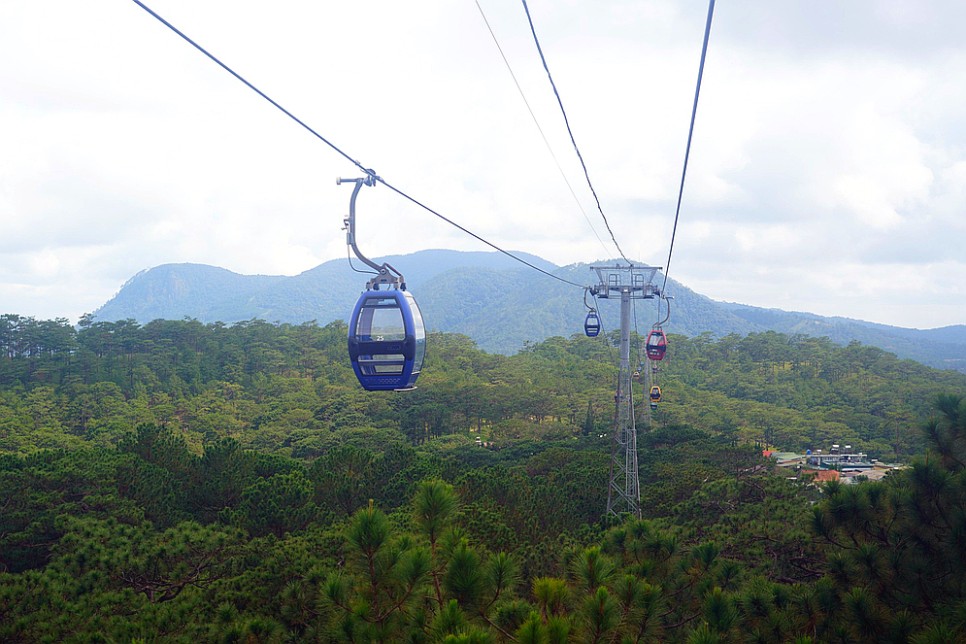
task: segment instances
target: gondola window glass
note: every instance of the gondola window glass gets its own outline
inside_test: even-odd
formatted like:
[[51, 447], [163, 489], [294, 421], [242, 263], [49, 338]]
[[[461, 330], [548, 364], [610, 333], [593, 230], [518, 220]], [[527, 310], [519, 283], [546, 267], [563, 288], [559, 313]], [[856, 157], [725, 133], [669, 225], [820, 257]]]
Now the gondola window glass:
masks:
[[421, 365], [424, 359], [426, 346], [424, 323], [421, 314], [420, 310], [412, 295], [407, 292], [407, 300], [410, 304], [410, 307], [414, 323], [414, 335], [416, 340], [415, 347], [415, 353], [413, 363], [413, 372], [417, 373], [421, 370]]
[[402, 313], [393, 297], [385, 298], [368, 298], [359, 316], [356, 332], [356, 336], [363, 341], [400, 341], [405, 339], [405, 327]]

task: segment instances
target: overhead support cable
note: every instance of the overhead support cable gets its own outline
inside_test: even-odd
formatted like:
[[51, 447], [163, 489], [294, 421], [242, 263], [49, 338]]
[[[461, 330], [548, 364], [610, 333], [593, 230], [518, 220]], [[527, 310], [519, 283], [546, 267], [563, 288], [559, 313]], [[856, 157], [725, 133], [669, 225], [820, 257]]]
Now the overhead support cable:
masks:
[[360, 162], [354, 159], [329, 140], [324, 137], [236, 72], [153, 10], [139, 0], [131, 0], [211, 60], [285, 114], [350, 162], [367, 174], [372, 174]]
[[476, 234], [414, 198], [401, 190], [390, 184], [380, 177], [375, 177], [378, 181], [394, 192], [461, 231], [496, 250], [540, 273], [564, 283], [583, 289], [585, 286], [553, 274], [504, 249]]
[[594, 198], [599, 212], [614, 244], [622, 258], [630, 264], [634, 264], [626, 256], [618, 243], [608, 220], [602, 209], [600, 201], [591, 181], [588, 170], [573, 134], [562, 100], [552, 76], [535, 30], [526, 0], [522, 0], [534, 41], [561, 111], [572, 144], [582, 167], [586, 181]]
[[566, 175], [523, 90], [501, 45], [487, 18], [479, 0], [475, 0], [482, 18], [522, 99], [526, 106], [536, 127], [560, 174], [576, 204], [595, 236], [598, 240], [605, 252], [609, 252], [582, 205]]
[[375, 181], [380, 182], [392, 191], [430, 213], [497, 251], [526, 266], [556, 280], [583, 289], [587, 286], [570, 281], [543, 269], [483, 238], [436, 211], [387, 182], [376, 174], [374, 170], [367, 168], [270, 97], [165, 19], [146, 5], [140, 0], [131, 0], [136, 4], [230, 74], [347, 160]]
[[715, 0], [709, 0], [709, 6], [697, 79], [685, 154], [671, 238], [667, 262], [665, 263], [664, 280], [662, 293], [666, 288], [671, 260], [682, 201], [686, 175], [700, 91], [713, 17]]

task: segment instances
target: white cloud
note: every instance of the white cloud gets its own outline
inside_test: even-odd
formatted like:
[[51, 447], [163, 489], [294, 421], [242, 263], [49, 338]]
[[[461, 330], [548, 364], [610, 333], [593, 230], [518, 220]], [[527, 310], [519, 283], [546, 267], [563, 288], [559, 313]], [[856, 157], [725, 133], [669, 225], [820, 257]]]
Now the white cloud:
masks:
[[[966, 297], [952, 279], [962, 278], [966, 189], [965, 48], [961, 35], [966, 5], [951, 0], [717, 4], [671, 275], [710, 297], [909, 325], [966, 323]], [[359, 170], [131, 3], [54, 1], [46, 3], [8, 2], [0, 6], [0, 295], [12, 313], [77, 316], [104, 303], [125, 280], [138, 271], [165, 262], [206, 262], [244, 273], [294, 274], [346, 253], [341, 225], [351, 189], [335, 186], [335, 176], [356, 176]], [[156, 0], [149, 4], [350, 155], [420, 201], [504, 248], [533, 252], [561, 265], [616, 255], [582, 175], [519, 5], [480, 2], [581, 205], [571, 195], [504, 66], [474, 3], [341, 3]], [[603, 208], [624, 250], [639, 260], [663, 265], [670, 240], [707, 2], [658, 0], [554, 3], [533, 1], [531, 12]], [[359, 196], [360, 245], [370, 257], [436, 247], [481, 250], [488, 248], [381, 186]], [[919, 311], [897, 304], [885, 274], [914, 273], [929, 286], [915, 290]]]

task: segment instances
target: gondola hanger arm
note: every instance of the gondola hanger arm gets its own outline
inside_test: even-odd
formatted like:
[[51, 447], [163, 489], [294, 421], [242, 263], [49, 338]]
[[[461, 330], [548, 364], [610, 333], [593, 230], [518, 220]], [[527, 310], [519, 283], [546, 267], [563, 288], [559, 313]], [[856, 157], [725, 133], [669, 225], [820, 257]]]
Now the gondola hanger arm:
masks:
[[368, 258], [359, 250], [356, 240], [356, 201], [362, 186], [375, 186], [379, 178], [373, 170], [368, 170], [365, 177], [350, 179], [336, 178], [337, 185], [344, 183], [355, 183], [350, 200], [349, 214], [344, 220], [344, 226], [347, 236], [347, 242], [358, 259], [376, 271], [378, 275], [367, 283], [367, 289], [378, 290], [379, 286], [383, 284], [398, 287], [402, 290], [406, 289], [405, 279], [402, 274], [388, 263], [378, 264]]
[[667, 306], [667, 313], [666, 317], [655, 325], [656, 328], [660, 328], [669, 321], [670, 315], [670, 300], [675, 298], [672, 296], [666, 296], [662, 295], [661, 299], [664, 300]]

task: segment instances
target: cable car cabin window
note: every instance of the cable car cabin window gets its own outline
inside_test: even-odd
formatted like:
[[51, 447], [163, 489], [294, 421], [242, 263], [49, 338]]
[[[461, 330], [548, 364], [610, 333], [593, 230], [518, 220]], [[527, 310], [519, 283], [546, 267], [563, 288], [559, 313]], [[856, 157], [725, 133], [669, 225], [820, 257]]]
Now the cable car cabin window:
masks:
[[414, 326], [414, 335], [416, 340], [415, 347], [415, 352], [413, 360], [413, 373], [418, 374], [424, 361], [426, 345], [424, 324], [419, 307], [416, 303], [415, 298], [407, 291], [404, 293], [410, 305]]
[[356, 328], [356, 337], [362, 341], [399, 341], [405, 339], [405, 325], [401, 309], [395, 299], [391, 297], [368, 297], [362, 307]]

